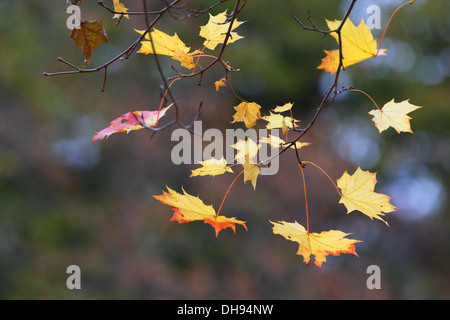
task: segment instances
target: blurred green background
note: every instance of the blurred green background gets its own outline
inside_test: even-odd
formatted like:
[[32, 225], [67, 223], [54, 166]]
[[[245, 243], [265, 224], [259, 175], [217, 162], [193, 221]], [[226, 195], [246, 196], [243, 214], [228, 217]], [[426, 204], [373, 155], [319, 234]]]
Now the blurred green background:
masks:
[[[450, 299], [449, 220], [450, 156], [450, 2], [446, 0], [419, 1], [402, 9], [392, 22], [383, 45], [389, 54], [349, 67], [342, 75], [339, 86], [353, 86], [369, 93], [381, 106], [393, 98], [424, 107], [411, 114], [413, 134], [397, 134], [392, 128], [379, 135], [368, 113], [374, 106], [365, 96], [356, 92], [340, 94], [335, 104], [328, 104], [316, 125], [304, 139], [314, 144], [302, 150], [301, 158], [318, 164], [335, 180], [347, 169], [351, 174], [358, 167], [378, 173], [376, 191], [389, 194], [399, 211], [386, 216], [390, 227], [356, 212], [348, 215], [331, 183], [315, 169], [307, 166], [306, 175], [311, 232], [338, 229], [363, 242], [356, 244], [359, 258], [353, 255], [329, 256], [321, 269], [305, 265], [296, 253], [298, 245], [272, 233], [269, 220], [305, 221], [303, 189], [294, 153], [284, 153], [277, 176], [259, 176], [256, 191], [241, 179], [231, 191], [221, 213], [247, 221], [248, 232], [238, 225], [235, 236], [229, 228], [215, 237], [213, 228], [200, 222], [184, 224], [169, 221], [173, 210], [152, 198], [167, 186], [181, 192], [181, 186], [217, 209], [234, 175], [188, 178], [194, 165], [173, 165], [171, 161], [171, 128], [152, 137], [146, 130], [114, 135], [92, 146], [92, 135], [129, 110], [156, 110], [160, 99], [160, 79], [152, 56], [135, 54], [110, 66], [105, 92], [100, 91], [104, 73], [48, 77], [42, 73], [69, 70], [55, 59], [60, 56], [82, 68], [83, 54], [68, 37], [66, 1], [2, 1], [0, 5], [0, 295], [2, 299]], [[327, 50], [336, 49], [335, 39], [302, 30], [291, 16], [291, 12], [304, 21], [309, 9], [317, 25], [326, 29], [325, 19], [340, 19], [351, 1], [249, 0], [239, 19], [248, 21], [237, 30], [246, 38], [228, 46], [224, 58], [241, 71], [230, 75], [233, 87], [240, 96], [263, 106], [262, 114], [289, 101], [294, 102], [295, 116], [307, 124], [333, 78], [316, 68]], [[191, 122], [202, 100], [203, 129], [242, 127], [232, 122], [233, 107], [239, 103], [227, 86], [215, 93], [214, 82], [225, 75], [219, 65], [206, 74], [199, 88], [196, 78], [177, 82], [172, 91], [182, 107], [182, 121]], [[81, 7], [82, 19], [102, 18], [111, 44], [101, 44], [92, 56], [91, 67], [101, 65], [129, 46], [138, 36], [133, 30], [146, 27], [143, 17], [122, 20], [117, 28], [111, 14], [91, 0], [85, 0]], [[182, 21], [165, 17], [157, 27], [170, 34], [177, 33], [193, 50], [203, 45], [197, 29], [208, 21], [207, 15]], [[374, 3], [381, 8], [382, 29], [395, 8], [404, 1], [359, 1], [350, 17], [355, 23], [368, 18], [367, 8]], [[81, 269], [81, 290], [66, 289], [66, 267], [77, 264]], [[367, 266], [378, 265], [381, 271], [381, 290], [367, 289]], [[179, 63], [161, 56], [166, 76], [176, 75], [170, 66]], [[141, 1], [121, 1], [132, 11], [141, 11]], [[211, 10], [213, 15], [233, 7], [232, 1]], [[191, 7], [204, 8], [215, 1], [192, 1]], [[161, 1], [149, 1], [150, 9], [160, 9]], [[374, 36], [379, 40], [383, 30], [373, 30]], [[164, 120], [173, 118], [173, 109]]]

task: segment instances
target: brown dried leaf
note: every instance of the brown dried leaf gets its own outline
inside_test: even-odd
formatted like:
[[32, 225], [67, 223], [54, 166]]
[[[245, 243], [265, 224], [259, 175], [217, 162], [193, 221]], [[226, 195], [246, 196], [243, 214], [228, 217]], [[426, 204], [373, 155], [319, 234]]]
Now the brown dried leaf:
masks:
[[89, 66], [91, 56], [94, 50], [103, 42], [109, 43], [109, 40], [106, 34], [102, 23], [103, 19], [99, 20], [101, 21], [96, 20], [92, 21], [82, 21], [79, 29], [74, 28], [69, 36], [83, 52], [85, 59], [84, 64]]

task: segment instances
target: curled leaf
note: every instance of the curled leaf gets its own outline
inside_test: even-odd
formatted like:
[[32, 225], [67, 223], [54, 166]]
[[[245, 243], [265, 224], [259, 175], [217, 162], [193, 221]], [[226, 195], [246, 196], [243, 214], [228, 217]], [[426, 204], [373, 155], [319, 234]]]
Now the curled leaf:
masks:
[[244, 122], [244, 123], [247, 128], [251, 128], [256, 125], [257, 119], [258, 121], [261, 117], [260, 112], [261, 106], [253, 102], [248, 102], [244, 101], [234, 108], [236, 111], [235, 115], [233, 116], [234, 120], [233, 123], [236, 122]]
[[83, 52], [85, 59], [84, 64], [89, 66], [91, 56], [95, 49], [103, 42], [109, 43], [109, 40], [104, 29], [103, 24], [103, 19], [99, 20], [101, 21], [96, 20], [92, 21], [84, 21], [80, 23], [80, 29], [74, 28], [69, 36], [75, 43]]
[[151, 127], [155, 126], [160, 118], [164, 116], [166, 112], [171, 106], [164, 108], [160, 111], [139, 111], [129, 112], [112, 121], [108, 127], [96, 133], [93, 137], [92, 144], [97, 140], [102, 140], [109, 137], [112, 134], [126, 131], [127, 133], [133, 130], [137, 130], [142, 129], [146, 127]]

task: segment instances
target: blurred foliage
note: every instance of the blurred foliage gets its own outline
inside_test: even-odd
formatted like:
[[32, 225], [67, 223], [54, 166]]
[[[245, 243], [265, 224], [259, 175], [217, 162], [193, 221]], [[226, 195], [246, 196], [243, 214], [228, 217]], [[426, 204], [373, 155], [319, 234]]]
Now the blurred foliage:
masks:
[[[311, 167], [306, 172], [311, 228], [314, 233], [333, 228], [353, 233], [352, 237], [364, 241], [357, 245], [358, 258], [351, 255], [329, 257], [321, 269], [303, 264], [296, 252], [297, 245], [271, 233], [269, 219], [305, 222], [301, 177], [293, 154], [283, 155], [277, 176], [260, 176], [255, 192], [250, 184], [239, 183], [232, 190], [222, 210], [223, 214], [247, 221], [248, 233], [238, 228], [236, 236], [228, 229], [215, 238], [213, 229], [200, 223], [182, 225], [169, 221], [171, 210], [154, 199], [167, 185], [179, 191], [182, 187], [217, 208], [233, 176], [187, 178], [194, 166], [174, 166], [170, 159], [170, 129], [153, 136], [144, 131], [117, 135], [91, 146], [92, 135], [118, 116], [128, 111], [155, 108], [160, 100], [160, 82], [152, 56], [136, 55], [110, 66], [105, 92], [100, 92], [104, 73], [50, 77], [41, 74], [68, 69], [55, 59], [60, 56], [82, 67], [83, 55], [68, 37], [66, 1], [4, 1], [0, 3], [0, 211], [0, 297], [6, 299], [396, 299], [449, 299], [449, 206], [447, 196], [450, 186], [450, 110], [448, 103], [450, 96], [450, 2], [445, 0], [418, 0], [400, 11], [389, 28], [383, 47], [389, 49], [388, 55], [349, 68], [343, 74], [340, 86], [352, 85], [367, 92], [381, 105], [394, 98], [425, 107], [412, 114], [414, 135], [398, 134], [391, 130], [379, 136], [367, 112], [373, 108], [366, 96], [353, 92], [342, 93], [334, 104], [327, 105], [317, 124], [304, 139], [314, 144], [301, 153], [302, 158], [315, 162], [336, 180], [346, 170], [353, 172], [360, 164], [365, 170], [378, 171], [378, 189], [393, 196], [392, 202], [402, 210], [387, 216], [390, 227], [356, 213], [346, 216], [344, 207], [338, 204], [338, 196], [326, 178]], [[316, 24], [326, 29], [325, 19], [340, 19], [351, 1], [249, 0], [239, 19], [248, 21], [238, 30], [246, 38], [227, 47], [224, 58], [241, 71], [231, 75], [233, 87], [239, 95], [264, 106], [262, 113], [288, 101], [295, 102], [296, 116], [307, 124], [332, 78], [316, 68], [324, 55], [323, 50], [337, 48], [333, 38], [302, 30], [291, 16], [291, 12], [304, 21], [309, 9]], [[216, 67], [204, 77], [202, 87], [193, 79], [178, 82], [172, 90], [183, 107], [183, 122], [191, 122], [202, 100], [203, 129], [229, 127], [237, 100], [226, 87], [215, 93], [213, 82], [223, 77], [223, 69]], [[133, 29], [146, 27], [143, 17], [122, 20], [117, 28], [111, 14], [91, 0], [85, 0], [81, 8], [83, 19], [103, 18], [110, 43], [99, 46], [91, 59], [91, 66], [100, 65], [128, 47], [137, 36]], [[207, 21], [207, 15], [182, 21], [165, 17], [157, 26], [171, 35], [174, 31], [193, 49], [202, 46], [197, 29]], [[392, 12], [402, 1], [370, 1], [360, 0], [350, 18], [355, 22], [368, 17], [366, 10], [370, 4], [380, 4], [383, 27]], [[82, 273], [82, 289], [71, 291], [66, 288], [66, 268], [73, 264], [80, 265]], [[366, 268], [373, 264], [381, 266], [382, 290], [368, 290]], [[141, 11], [141, 1], [124, 1], [131, 11]], [[172, 75], [171, 60], [162, 58], [166, 74]], [[233, 7], [231, 2], [213, 9], [214, 14]], [[211, 1], [193, 1], [192, 6], [205, 8]], [[160, 7], [160, 1], [150, 1], [152, 10]], [[374, 30], [375, 36], [380, 39], [382, 30]]]

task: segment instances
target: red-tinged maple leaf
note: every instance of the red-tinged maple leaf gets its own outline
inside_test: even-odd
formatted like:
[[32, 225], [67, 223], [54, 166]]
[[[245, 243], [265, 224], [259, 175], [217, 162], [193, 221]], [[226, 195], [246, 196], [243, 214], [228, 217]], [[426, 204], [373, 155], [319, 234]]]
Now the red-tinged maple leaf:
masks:
[[155, 126], [160, 118], [164, 116], [170, 106], [160, 110], [152, 111], [139, 111], [129, 112], [112, 121], [108, 127], [96, 133], [93, 137], [92, 144], [97, 140], [103, 140], [104, 138], [108, 138], [111, 134], [125, 131], [128, 133], [129, 131], [142, 129], [146, 127], [150, 127]]
[[183, 189], [183, 195], [167, 187], [168, 192], [163, 191], [163, 195], [154, 195], [155, 198], [162, 203], [173, 207], [174, 213], [170, 221], [177, 221], [180, 223], [187, 223], [193, 221], [204, 221], [204, 223], [210, 224], [215, 229], [216, 237], [220, 231], [229, 227], [235, 232], [235, 225], [240, 224], [247, 230], [245, 222], [232, 218], [224, 217], [226, 216], [217, 215], [214, 209], [211, 205], [205, 205], [202, 200], [189, 194]]

